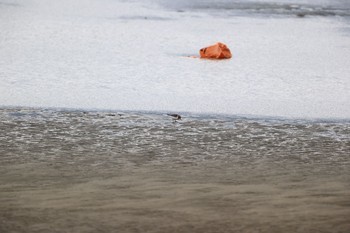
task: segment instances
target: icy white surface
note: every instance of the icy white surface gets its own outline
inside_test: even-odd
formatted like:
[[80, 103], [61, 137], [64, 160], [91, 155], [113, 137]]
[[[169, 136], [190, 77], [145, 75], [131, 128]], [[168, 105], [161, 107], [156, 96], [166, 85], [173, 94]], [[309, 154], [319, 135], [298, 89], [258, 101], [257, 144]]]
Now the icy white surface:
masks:
[[[0, 105], [110, 109], [125, 110], [141, 110], [206, 112], [316, 118], [350, 118], [350, 30], [349, 21], [341, 17], [295, 17], [254, 16], [236, 17], [221, 11], [212, 14], [207, 12], [166, 9], [150, 1], [146, 2], [107, 0], [52, 1], [40, 0], [29, 0], [5, 1], [0, 2]], [[232, 60], [216, 61], [188, 58], [187, 55], [197, 55], [200, 48], [218, 41], [226, 43], [234, 54]]]

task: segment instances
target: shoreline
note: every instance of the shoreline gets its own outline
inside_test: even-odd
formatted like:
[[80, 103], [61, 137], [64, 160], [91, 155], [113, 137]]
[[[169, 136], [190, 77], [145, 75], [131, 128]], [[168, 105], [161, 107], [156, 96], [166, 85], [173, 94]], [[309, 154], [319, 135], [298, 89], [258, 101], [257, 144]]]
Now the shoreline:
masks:
[[30, 110], [24, 114], [15, 111], [5, 112], [0, 108], [0, 216], [0, 231], [5, 233], [12, 232], [40, 233], [53, 232], [111, 232], [136, 233], [140, 232], [159, 233], [181, 232], [185, 233], [248, 232], [278, 233], [283, 232], [333, 232], [348, 233], [350, 219], [349, 198], [350, 185], [349, 135], [350, 123], [296, 123], [283, 121], [213, 118], [191, 118], [175, 124], [166, 116], [159, 114], [126, 114], [121, 116], [98, 112], [84, 114], [83, 112], [35, 111]]
[[24, 111], [28, 110], [35, 111], [46, 111], [69, 112], [85, 112], [98, 113], [96, 112], [105, 113], [112, 113], [116, 114], [120, 113], [125, 114], [134, 114], [157, 115], [165, 115], [169, 113], [175, 113], [192, 118], [207, 119], [217, 118], [228, 119], [241, 119], [254, 120], [277, 121], [283, 121], [299, 123], [304, 123], [308, 122], [313, 123], [350, 123], [350, 118], [342, 117], [304, 117], [278, 116], [264, 115], [242, 114], [212, 113], [214, 112], [197, 112], [165, 110], [134, 110], [118, 109], [96, 108], [82, 108], [60, 107], [49, 107], [27, 106], [22, 106], [0, 105], [0, 110], [9, 110]]

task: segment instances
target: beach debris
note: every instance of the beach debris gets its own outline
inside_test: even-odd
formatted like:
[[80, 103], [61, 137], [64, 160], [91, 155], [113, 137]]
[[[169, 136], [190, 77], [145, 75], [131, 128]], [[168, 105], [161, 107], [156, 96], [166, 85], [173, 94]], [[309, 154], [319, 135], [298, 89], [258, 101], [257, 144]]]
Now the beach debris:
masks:
[[174, 122], [175, 121], [180, 120], [182, 119], [180, 115], [178, 114], [166, 114], [169, 116], [173, 117]]
[[223, 43], [219, 42], [215, 44], [204, 48], [200, 49], [199, 54], [200, 52], [200, 58], [213, 59], [228, 59], [232, 57], [232, 55], [230, 49]]

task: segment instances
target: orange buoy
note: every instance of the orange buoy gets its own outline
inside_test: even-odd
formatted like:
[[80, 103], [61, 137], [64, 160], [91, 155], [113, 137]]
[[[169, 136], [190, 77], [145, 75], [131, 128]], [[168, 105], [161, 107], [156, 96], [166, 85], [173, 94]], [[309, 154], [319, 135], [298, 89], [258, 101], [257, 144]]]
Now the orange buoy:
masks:
[[200, 52], [200, 58], [213, 59], [228, 59], [232, 57], [232, 55], [229, 48], [224, 44], [220, 42], [219, 42], [215, 44], [204, 48], [200, 49], [199, 54]]

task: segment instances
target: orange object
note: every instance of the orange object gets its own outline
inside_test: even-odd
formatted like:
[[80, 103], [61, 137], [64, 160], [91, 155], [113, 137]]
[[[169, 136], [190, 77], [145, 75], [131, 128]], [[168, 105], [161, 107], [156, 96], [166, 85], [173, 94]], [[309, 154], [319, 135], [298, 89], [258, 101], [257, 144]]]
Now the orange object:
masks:
[[215, 44], [204, 48], [200, 49], [199, 54], [200, 52], [200, 58], [215, 59], [228, 59], [232, 57], [232, 55], [229, 49], [225, 44], [219, 42]]

